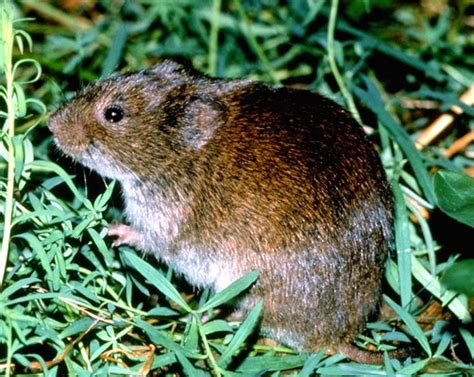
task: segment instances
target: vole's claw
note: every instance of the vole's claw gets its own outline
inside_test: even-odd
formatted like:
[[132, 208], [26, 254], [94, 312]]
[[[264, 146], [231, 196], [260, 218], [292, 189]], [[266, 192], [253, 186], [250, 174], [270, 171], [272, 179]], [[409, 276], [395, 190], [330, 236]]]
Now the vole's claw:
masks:
[[108, 232], [108, 236], [117, 237], [112, 243], [112, 247], [117, 247], [125, 244], [131, 246], [136, 246], [138, 243], [138, 236], [137, 232], [127, 225], [119, 223], [115, 224], [112, 224], [109, 228]]

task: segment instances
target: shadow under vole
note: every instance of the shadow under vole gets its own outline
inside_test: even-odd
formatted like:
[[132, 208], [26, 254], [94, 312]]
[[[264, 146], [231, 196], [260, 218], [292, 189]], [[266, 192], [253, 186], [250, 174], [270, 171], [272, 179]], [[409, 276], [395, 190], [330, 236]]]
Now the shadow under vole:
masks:
[[380, 299], [384, 261], [392, 239], [392, 199], [390, 189], [375, 150], [358, 124], [340, 107], [330, 100], [307, 91], [273, 87], [247, 80], [218, 80], [197, 75], [172, 62], [165, 62], [140, 72], [113, 76], [86, 87], [51, 117], [49, 124], [58, 147], [73, 158], [104, 176], [120, 180], [125, 201], [125, 215], [130, 225], [114, 225], [109, 233], [118, 237], [114, 245], [127, 243], [141, 250], [151, 252], [184, 276], [193, 285], [221, 290], [250, 270], [260, 270], [259, 280], [238, 303], [238, 309], [244, 313], [260, 299], [264, 299], [262, 330], [265, 334], [298, 350], [315, 351], [323, 347], [331, 347], [358, 361], [381, 362], [381, 355], [358, 349], [350, 343], [369, 318], [377, 312]]

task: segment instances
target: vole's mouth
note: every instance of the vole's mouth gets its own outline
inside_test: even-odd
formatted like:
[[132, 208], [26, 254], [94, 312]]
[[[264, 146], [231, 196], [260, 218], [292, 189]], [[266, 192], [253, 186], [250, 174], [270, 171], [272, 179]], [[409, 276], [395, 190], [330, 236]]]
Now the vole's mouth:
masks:
[[81, 155], [87, 151], [87, 147], [82, 144], [72, 142], [69, 140], [66, 142], [64, 142], [64, 138], [60, 135], [53, 133], [53, 140], [56, 147], [59, 151], [68, 156], [76, 160], [81, 161]]
[[50, 131], [55, 135], [58, 131], [60, 128], [62, 123], [59, 118], [61, 118], [61, 110], [57, 110], [53, 112], [48, 114], [47, 119], [47, 126]]
[[109, 157], [99, 149], [97, 145], [90, 144], [87, 146], [74, 146], [68, 145], [67, 147], [63, 146], [55, 135], [53, 138], [56, 148], [61, 154], [70, 158], [75, 162], [79, 163], [105, 177], [113, 179], [122, 179], [126, 174], [124, 169], [121, 169], [119, 165], [111, 162]]
[[93, 140], [79, 152], [77, 152], [71, 156], [77, 161], [100, 174], [101, 175], [108, 178], [122, 180], [130, 176], [129, 170], [122, 164], [118, 161], [115, 161], [113, 157], [101, 146], [100, 142]]

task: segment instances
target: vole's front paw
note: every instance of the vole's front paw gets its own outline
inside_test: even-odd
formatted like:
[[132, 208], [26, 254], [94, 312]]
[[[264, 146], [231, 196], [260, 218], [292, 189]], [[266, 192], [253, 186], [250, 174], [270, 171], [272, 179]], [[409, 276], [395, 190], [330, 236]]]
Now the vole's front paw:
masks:
[[116, 237], [112, 244], [112, 247], [120, 246], [125, 244], [131, 246], [137, 246], [139, 242], [138, 233], [129, 226], [121, 223], [113, 224], [109, 227], [108, 236]]

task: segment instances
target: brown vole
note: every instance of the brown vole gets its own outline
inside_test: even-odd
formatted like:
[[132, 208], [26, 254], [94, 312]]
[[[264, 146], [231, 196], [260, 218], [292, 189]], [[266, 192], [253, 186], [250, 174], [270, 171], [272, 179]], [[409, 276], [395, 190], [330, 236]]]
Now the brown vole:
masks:
[[260, 276], [256, 284], [239, 302], [239, 309], [245, 312], [260, 299], [264, 299], [262, 329], [265, 334], [298, 350], [313, 351], [329, 346], [358, 361], [380, 362], [380, 355], [361, 350], [350, 344], [368, 319], [376, 313], [380, 299], [384, 261], [392, 239], [392, 201], [391, 192], [376, 152], [361, 128], [342, 108], [330, 100], [307, 91], [273, 87], [247, 80], [227, 80], [211, 79], [187, 70], [177, 63], [165, 62], [139, 72], [111, 76], [85, 88], [51, 117], [49, 124], [57, 144], [63, 152], [102, 175], [121, 181], [125, 203], [125, 214], [130, 226], [118, 225], [111, 227], [110, 234], [117, 236], [116, 245], [127, 243], [141, 250], [150, 252], [185, 276], [191, 284], [219, 291], [250, 270], [260, 270]]

